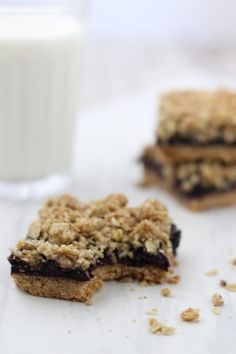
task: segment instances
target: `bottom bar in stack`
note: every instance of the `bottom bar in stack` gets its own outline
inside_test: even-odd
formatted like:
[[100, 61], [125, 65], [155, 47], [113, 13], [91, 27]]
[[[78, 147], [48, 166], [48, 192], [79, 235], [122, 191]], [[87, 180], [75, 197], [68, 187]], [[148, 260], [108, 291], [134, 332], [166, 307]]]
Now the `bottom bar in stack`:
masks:
[[205, 158], [192, 161], [173, 161], [157, 146], [148, 146], [140, 159], [144, 166], [145, 176], [145, 184], [150, 185], [157, 185], [169, 191], [189, 208], [193, 210], [205, 210], [214, 207], [236, 204], [236, 162], [229, 162], [218, 159], [209, 159]]

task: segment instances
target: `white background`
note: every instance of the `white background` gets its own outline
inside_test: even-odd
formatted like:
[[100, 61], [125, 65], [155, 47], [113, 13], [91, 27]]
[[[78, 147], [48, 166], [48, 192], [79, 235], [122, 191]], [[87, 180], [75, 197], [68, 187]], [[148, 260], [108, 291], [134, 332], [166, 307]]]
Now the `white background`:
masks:
[[212, 44], [216, 45], [223, 44], [235, 44], [236, 38], [236, 2], [233, 0], [168, 0], [163, 1], [157, 0], [120, 0], [116, 1], [112, 0], [91, 0], [91, 28], [93, 36], [100, 39], [108, 39], [116, 41], [126, 41], [130, 40], [136, 42], [143, 41], [155, 44], [174, 44], [179, 43], [193, 45]]

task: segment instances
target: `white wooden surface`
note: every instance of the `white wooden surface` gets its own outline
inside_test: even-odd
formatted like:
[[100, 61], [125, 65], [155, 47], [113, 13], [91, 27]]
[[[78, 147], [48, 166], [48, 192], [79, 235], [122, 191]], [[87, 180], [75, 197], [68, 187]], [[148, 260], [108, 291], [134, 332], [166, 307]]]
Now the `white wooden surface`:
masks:
[[[82, 112], [77, 135], [75, 166], [78, 176], [70, 190], [84, 201], [101, 197], [112, 192], [119, 191], [126, 194], [134, 206], [149, 197], [159, 198], [167, 205], [174, 220], [183, 232], [179, 255], [180, 265], [178, 271], [182, 278], [180, 284], [172, 286], [173, 298], [164, 298], [160, 296], [160, 286], [142, 287], [136, 284], [107, 283], [95, 296], [93, 306], [56, 300], [33, 297], [17, 289], [10, 278], [10, 267], [6, 259], [9, 254], [9, 247], [14, 245], [19, 238], [23, 237], [28, 225], [36, 216], [36, 212], [41, 202], [14, 203], [0, 200], [1, 235], [0, 240], [0, 354], [7, 354], [75, 354], [79, 353], [88, 354], [123, 354], [164, 353], [218, 354], [232, 352], [235, 346], [236, 320], [236, 293], [230, 293], [219, 287], [220, 278], [236, 283], [236, 267], [231, 266], [230, 261], [236, 254], [236, 208], [222, 209], [196, 214], [188, 211], [166, 194], [154, 188], [145, 190], [137, 188], [136, 184], [142, 173], [136, 162], [137, 156], [145, 144], [152, 141], [155, 123], [156, 99], [156, 92], [173, 85], [200, 85], [203, 81], [206, 86], [213, 86], [218, 83], [209, 75], [207, 80], [203, 73], [175, 76], [175, 80], [169, 78], [160, 84], [150, 84], [148, 88], [122, 98], [112, 99], [108, 102], [97, 103], [90, 107], [86, 106]], [[177, 328], [177, 333], [170, 337], [155, 336], [149, 333], [147, 311], [154, 307], [158, 309], [158, 319]], [[196, 324], [182, 323], [179, 318], [179, 313], [189, 306], [198, 307], [201, 312], [201, 321]], [[221, 293], [226, 301], [220, 316], [212, 314], [210, 298], [215, 291]], [[213, 277], [208, 277], [203, 274], [211, 268], [218, 268], [219, 274]], [[138, 299], [145, 295], [148, 299]]]

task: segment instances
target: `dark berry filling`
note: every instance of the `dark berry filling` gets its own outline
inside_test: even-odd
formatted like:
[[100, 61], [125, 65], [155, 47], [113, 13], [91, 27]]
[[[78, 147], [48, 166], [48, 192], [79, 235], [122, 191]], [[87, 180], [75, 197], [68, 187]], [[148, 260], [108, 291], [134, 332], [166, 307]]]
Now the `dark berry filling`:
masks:
[[236, 140], [231, 142], [228, 142], [221, 138], [213, 139], [209, 140], [205, 142], [201, 142], [191, 137], [189, 137], [178, 135], [177, 135], [170, 137], [168, 140], [162, 141], [159, 137], [156, 144], [161, 146], [170, 145], [176, 146], [179, 145], [183, 145], [202, 146], [206, 146], [204, 147], [211, 146], [223, 145], [230, 146], [236, 146]]
[[145, 155], [140, 158], [140, 162], [148, 169], [150, 169], [156, 172], [157, 175], [161, 178], [163, 178], [163, 168], [161, 163], [153, 160], [151, 157]]

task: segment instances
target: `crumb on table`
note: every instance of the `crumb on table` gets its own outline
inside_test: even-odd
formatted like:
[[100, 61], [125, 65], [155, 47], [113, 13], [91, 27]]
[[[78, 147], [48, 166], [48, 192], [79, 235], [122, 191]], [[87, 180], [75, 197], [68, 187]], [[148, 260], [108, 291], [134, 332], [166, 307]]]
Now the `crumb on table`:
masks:
[[178, 284], [180, 282], [181, 278], [179, 275], [175, 275], [170, 277], [167, 279], [167, 282], [170, 284]]
[[173, 327], [167, 326], [158, 321], [157, 319], [153, 318], [149, 318], [149, 320], [150, 332], [154, 334], [166, 335], [168, 336], [174, 334], [176, 331], [177, 330]]
[[171, 294], [171, 290], [168, 288], [162, 288], [160, 292], [161, 292], [161, 295], [165, 297], [169, 297]]
[[212, 297], [212, 304], [215, 306], [222, 306], [224, 303], [223, 297], [219, 294], [215, 293]]
[[157, 309], [155, 308], [153, 308], [145, 313], [148, 315], [151, 315], [152, 316], [157, 314]]
[[232, 265], [235, 266], [236, 266], [236, 258], [235, 258], [231, 260]]
[[217, 315], [219, 315], [221, 311], [221, 308], [218, 306], [213, 306], [212, 308], [212, 312]]
[[208, 276], [213, 276], [217, 274], [218, 274], [218, 270], [216, 269], [212, 269], [208, 271], [204, 274]]
[[182, 321], [193, 322], [198, 322], [200, 317], [200, 313], [199, 309], [195, 309], [190, 307], [190, 308], [187, 309], [181, 312], [180, 317]]

